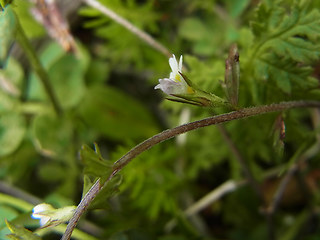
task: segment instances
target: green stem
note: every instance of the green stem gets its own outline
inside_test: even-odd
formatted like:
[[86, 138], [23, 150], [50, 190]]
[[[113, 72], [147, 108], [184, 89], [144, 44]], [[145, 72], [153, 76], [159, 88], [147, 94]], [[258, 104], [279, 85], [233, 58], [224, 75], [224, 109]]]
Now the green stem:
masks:
[[25, 212], [31, 211], [33, 207], [33, 205], [25, 201], [8, 195], [1, 193], [0, 194], [0, 203], [3, 204], [9, 205], [15, 208]]
[[235, 111], [207, 118], [197, 121], [184, 124], [174, 128], [166, 130], [158, 134], [151, 137], [133, 148], [114, 163], [113, 171], [103, 186], [100, 183], [100, 178], [95, 183], [82, 199], [68, 225], [66, 231], [60, 240], [69, 240], [76, 225], [81, 216], [86, 210], [90, 204], [105, 185], [120, 171], [137, 156], [159, 143], [172, 138], [180, 134], [188, 132], [197, 129], [238, 119], [242, 119], [263, 114], [287, 110], [293, 108], [300, 108], [313, 107], [320, 108], [320, 101], [291, 101], [287, 102], [283, 102], [276, 104], [245, 108], [238, 111]]
[[[64, 223], [63, 225], [59, 225], [54, 227], [53, 229], [47, 228], [38, 229], [35, 233], [41, 236], [42, 237], [46, 235], [48, 233], [55, 232], [62, 235], [65, 232], [66, 226]], [[84, 232], [77, 229], [76, 228], [73, 234], [73, 237], [78, 240], [98, 240], [97, 238], [90, 235]]]
[[22, 28], [18, 18], [17, 16], [18, 27], [17, 25], [17, 39], [20, 45], [25, 52], [26, 55], [32, 67], [38, 76], [41, 81], [48, 96], [50, 100], [57, 115], [61, 115], [62, 114], [62, 110], [59, 104], [56, 96], [53, 90], [53, 88], [49, 80], [49, 77], [46, 71], [43, 67], [35, 51], [29, 41], [23, 29]]

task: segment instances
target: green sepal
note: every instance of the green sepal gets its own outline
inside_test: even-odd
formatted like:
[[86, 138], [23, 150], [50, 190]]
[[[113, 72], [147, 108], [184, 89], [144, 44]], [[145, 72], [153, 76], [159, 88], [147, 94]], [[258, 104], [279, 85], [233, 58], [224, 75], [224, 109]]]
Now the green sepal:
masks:
[[182, 74], [182, 72], [179, 72], [179, 73], [183, 78], [188, 85], [189, 86], [192, 88], [194, 87], [193, 83], [191, 81], [186, 75]]
[[205, 107], [229, 107], [230, 105], [228, 102], [221, 98], [211, 93], [208, 93], [197, 88], [188, 77], [180, 72], [179, 73], [187, 84], [191, 90], [189, 94], [189, 92], [184, 94], [171, 94], [169, 95], [173, 97], [168, 97], [165, 99], [172, 101], [190, 104], [193, 105]]
[[189, 94], [172, 94], [171, 96], [175, 97], [173, 98], [169, 97], [168, 100], [177, 102], [186, 103], [199, 106], [206, 107], [230, 107], [230, 104], [225, 100], [211, 93], [208, 93], [204, 91], [196, 89], [193, 88], [194, 92], [195, 93]]

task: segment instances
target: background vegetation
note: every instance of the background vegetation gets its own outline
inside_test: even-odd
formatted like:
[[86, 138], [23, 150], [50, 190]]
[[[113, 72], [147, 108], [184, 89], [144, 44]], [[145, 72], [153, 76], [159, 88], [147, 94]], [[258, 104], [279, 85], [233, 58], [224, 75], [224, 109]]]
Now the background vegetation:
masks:
[[[85, 2], [80, 5], [76, 0], [57, 3], [58, 10], [69, 16], [70, 31], [76, 43], [68, 42], [67, 47], [62, 32], [54, 40], [52, 32], [63, 29], [63, 21], [57, 25], [41, 24], [33, 18], [35, 8], [41, 13], [41, 1], [16, 0], [2, 9], [0, 24], [0, 48], [1, 54], [0, 89], [0, 219], [8, 219], [12, 225], [0, 221], [0, 239], [36, 239], [35, 235], [29, 235], [18, 227], [22, 226], [33, 231], [44, 239], [59, 239], [64, 231], [64, 225], [37, 230], [40, 221], [30, 218], [32, 207], [41, 202], [47, 202], [58, 208], [79, 203], [83, 190], [87, 190], [96, 177], [104, 177], [109, 166], [132, 147], [163, 130], [187, 122], [230, 111], [228, 108], [208, 109], [164, 100], [164, 95], [154, 88], [160, 78], [169, 77], [168, 56]], [[159, 144], [136, 158], [113, 179], [110, 187], [100, 194], [81, 221], [75, 234], [78, 239], [157, 239], [161, 240], [214, 239], [246, 240], [255, 239], [300, 239], [311, 240], [319, 238], [319, 200], [320, 118], [319, 109], [297, 109], [283, 112], [269, 114], [200, 129]], [[241, 74], [239, 93], [239, 108], [296, 100], [320, 100], [319, 80], [320, 34], [320, 2], [304, 0], [226, 0], [178, 1], [156, 0], [100, 0], [99, 2], [150, 35], [177, 56], [183, 55], [186, 67], [184, 74], [202, 89], [226, 99], [221, 82], [224, 78], [226, 60], [231, 44], [236, 43], [239, 49]], [[10, 6], [27, 37], [31, 41], [46, 72], [54, 98], [50, 98], [37, 69], [26, 53], [17, 23], [5, 22], [4, 14]], [[220, 196], [205, 203], [198, 200], [213, 193]], [[103, 160], [92, 151], [94, 141], [99, 147]], [[66, 2], [78, 7], [69, 11]], [[247, 171], [251, 173], [253, 182], [249, 181]]]

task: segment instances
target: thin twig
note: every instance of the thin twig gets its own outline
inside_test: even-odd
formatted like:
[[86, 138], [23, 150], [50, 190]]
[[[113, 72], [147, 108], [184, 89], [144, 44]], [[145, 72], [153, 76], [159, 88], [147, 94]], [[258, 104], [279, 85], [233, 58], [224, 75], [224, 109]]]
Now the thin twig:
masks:
[[241, 186], [246, 182], [244, 181], [236, 182], [233, 180], [228, 180], [210, 192], [191, 206], [187, 208], [184, 212], [187, 217], [191, 216], [207, 207], [214, 202], [218, 200], [226, 194], [235, 190], [240, 186]]
[[[258, 115], [274, 112], [287, 110], [292, 108], [315, 107], [320, 107], [320, 101], [291, 101], [289, 102], [284, 102], [276, 104], [267, 105], [255, 107], [246, 108], [236, 111], [211, 117], [179, 126], [172, 129], [168, 129], [146, 140], [133, 148], [114, 163], [114, 170], [106, 182], [106, 184], [124, 167], [129, 163], [137, 156], [157, 144], [183, 133], [204, 127], [231, 121], [238, 119], [242, 119]], [[69, 240], [71, 236], [72, 232], [81, 216], [95, 197], [103, 187], [100, 184], [100, 180], [98, 180], [86, 194], [81, 201], [76, 210], [74, 215], [69, 223], [66, 231], [60, 240]]]
[[96, 9], [116, 22], [121, 25], [141, 39], [146, 43], [155, 49], [163, 54], [168, 57], [171, 57], [171, 54], [167, 48], [157, 41], [155, 39], [145, 32], [141, 30], [135, 26], [127, 20], [117, 14], [110, 9], [103, 5], [99, 2], [95, 0], [81, 0], [84, 2], [88, 5]]
[[[244, 184], [245, 184], [245, 181], [236, 182], [233, 180], [228, 180], [216, 188], [214, 189], [203, 197], [190, 206], [185, 210], [184, 210], [183, 214], [187, 217], [193, 216], [193, 215], [198, 213], [202, 210], [220, 199], [225, 195], [230, 192], [232, 192]], [[173, 219], [167, 223], [165, 228], [167, 232], [170, 232], [175, 226], [177, 222], [176, 219]]]
[[61, 239], [62, 240], [69, 240], [75, 227], [77, 224], [82, 214], [84, 213], [101, 189], [102, 188], [100, 184], [100, 179], [98, 179], [93, 185], [82, 199], [77, 208], [74, 215], [73, 216], [70, 220], [67, 226], [67, 228]]
[[288, 184], [296, 171], [298, 170], [298, 164], [296, 163], [292, 165], [287, 172], [287, 173], [284, 177], [280, 183], [278, 188], [275, 194], [272, 202], [267, 211], [269, 215], [270, 215], [274, 214], [278, 207]]

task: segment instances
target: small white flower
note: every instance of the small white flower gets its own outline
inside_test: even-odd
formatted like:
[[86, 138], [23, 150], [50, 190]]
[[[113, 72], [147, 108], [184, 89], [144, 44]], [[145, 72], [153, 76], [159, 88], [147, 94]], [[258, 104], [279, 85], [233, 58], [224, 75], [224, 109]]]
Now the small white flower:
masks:
[[41, 227], [47, 225], [51, 219], [51, 217], [49, 215], [52, 210], [54, 210], [54, 209], [51, 205], [44, 203], [38, 205], [33, 208], [32, 218], [41, 220], [40, 221], [40, 225]]
[[182, 64], [183, 58], [181, 55], [178, 63], [174, 54], [173, 53], [173, 57], [169, 58], [169, 64], [171, 68], [172, 72], [170, 74], [169, 78], [159, 79], [159, 84], [155, 86], [155, 89], [160, 89], [165, 93], [169, 95], [184, 94], [193, 93], [193, 90], [188, 84], [180, 73], [182, 73]]

